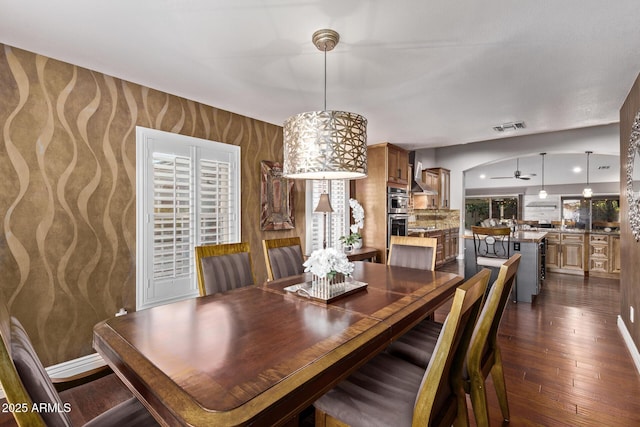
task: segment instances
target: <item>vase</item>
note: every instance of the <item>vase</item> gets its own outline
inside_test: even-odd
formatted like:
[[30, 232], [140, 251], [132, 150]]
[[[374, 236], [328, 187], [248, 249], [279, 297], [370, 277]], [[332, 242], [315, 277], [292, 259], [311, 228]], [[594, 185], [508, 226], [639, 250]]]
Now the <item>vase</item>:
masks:
[[312, 291], [314, 296], [323, 299], [328, 299], [345, 292], [346, 280], [344, 275], [338, 272], [333, 278], [323, 277], [312, 275]]
[[345, 253], [351, 253], [353, 249], [353, 245], [351, 244], [344, 244], [343, 248]]
[[357, 240], [352, 244], [353, 249], [361, 249], [363, 245], [363, 243], [362, 238], [361, 238]]

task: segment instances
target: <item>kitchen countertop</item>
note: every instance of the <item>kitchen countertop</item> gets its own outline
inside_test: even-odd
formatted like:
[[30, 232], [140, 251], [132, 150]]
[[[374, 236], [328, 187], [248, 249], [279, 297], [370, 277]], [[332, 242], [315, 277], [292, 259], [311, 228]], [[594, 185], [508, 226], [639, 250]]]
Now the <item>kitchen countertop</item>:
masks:
[[621, 233], [617, 230], [613, 231], [595, 230], [588, 231], [590, 230], [578, 229], [566, 229], [550, 228], [545, 230], [545, 232], [554, 233], [563, 233], [584, 234], [588, 233], [593, 234], [618, 235]]

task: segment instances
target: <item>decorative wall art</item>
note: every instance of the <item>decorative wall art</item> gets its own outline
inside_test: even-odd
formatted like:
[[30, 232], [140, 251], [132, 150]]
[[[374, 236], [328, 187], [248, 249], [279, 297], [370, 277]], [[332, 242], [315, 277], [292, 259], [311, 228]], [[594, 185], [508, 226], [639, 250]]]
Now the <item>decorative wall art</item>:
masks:
[[627, 155], [626, 178], [626, 188], [629, 210], [628, 216], [631, 230], [636, 241], [640, 241], [640, 111], [635, 116], [630, 136]]
[[292, 179], [288, 179], [282, 176], [283, 169], [281, 163], [269, 161], [261, 161], [261, 230], [265, 231], [270, 230], [287, 230], [295, 228], [294, 207], [294, 183]]

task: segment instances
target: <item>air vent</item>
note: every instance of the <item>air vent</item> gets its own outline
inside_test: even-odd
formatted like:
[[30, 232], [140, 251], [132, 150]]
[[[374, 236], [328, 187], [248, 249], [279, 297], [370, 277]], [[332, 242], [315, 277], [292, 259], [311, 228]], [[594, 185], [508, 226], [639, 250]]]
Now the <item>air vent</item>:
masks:
[[500, 132], [504, 132], [506, 130], [513, 130], [524, 129], [526, 126], [524, 122], [525, 121], [520, 121], [516, 122], [512, 122], [506, 123], [496, 126], [493, 127], [494, 131]]

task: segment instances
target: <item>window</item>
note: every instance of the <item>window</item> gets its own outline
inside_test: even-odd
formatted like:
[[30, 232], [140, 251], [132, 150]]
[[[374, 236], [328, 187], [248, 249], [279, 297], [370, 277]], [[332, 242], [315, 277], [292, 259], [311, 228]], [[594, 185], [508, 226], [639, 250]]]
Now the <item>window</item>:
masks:
[[137, 263], [137, 310], [197, 295], [194, 253], [195, 245], [238, 242], [240, 238], [239, 158], [240, 147], [145, 128], [137, 127]]
[[567, 227], [573, 227], [583, 229], [600, 229], [608, 227], [618, 227], [620, 215], [619, 196], [595, 196], [589, 199], [585, 199], [581, 197], [562, 197], [562, 218]]
[[306, 219], [306, 253], [309, 254], [317, 249], [321, 249], [323, 244], [323, 214], [313, 212], [317, 205], [321, 194], [326, 191], [329, 195], [332, 207], [334, 212], [327, 215], [327, 247], [339, 247], [341, 243], [338, 239], [342, 236], [348, 234], [349, 220], [349, 180], [307, 180]]
[[467, 197], [465, 200], [465, 228], [470, 230], [472, 226], [479, 225], [484, 219], [493, 218], [498, 220], [519, 219], [519, 209], [520, 204], [518, 196], [489, 196], [487, 197]]

